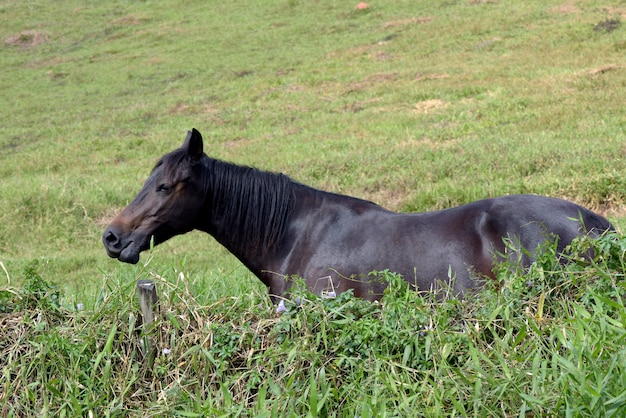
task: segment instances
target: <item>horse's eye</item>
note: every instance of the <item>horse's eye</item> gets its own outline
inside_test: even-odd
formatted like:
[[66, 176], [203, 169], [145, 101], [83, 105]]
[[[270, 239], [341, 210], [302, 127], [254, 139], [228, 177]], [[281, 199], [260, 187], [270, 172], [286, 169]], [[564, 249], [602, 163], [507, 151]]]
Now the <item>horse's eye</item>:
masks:
[[157, 192], [168, 192], [170, 189], [170, 185], [165, 183], [161, 184], [157, 187]]

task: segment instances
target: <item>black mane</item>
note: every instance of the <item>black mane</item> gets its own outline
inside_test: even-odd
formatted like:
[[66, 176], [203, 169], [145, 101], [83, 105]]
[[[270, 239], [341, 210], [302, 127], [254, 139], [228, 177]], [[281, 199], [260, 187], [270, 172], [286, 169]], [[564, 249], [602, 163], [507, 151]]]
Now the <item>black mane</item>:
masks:
[[259, 255], [270, 255], [285, 234], [288, 219], [295, 202], [294, 187], [295, 183], [285, 175], [262, 171], [254, 168], [232, 164], [206, 157], [203, 162], [203, 176], [204, 186], [207, 193], [208, 215], [220, 229], [214, 232], [219, 236], [228, 237], [233, 252], [248, 254], [252, 252]]

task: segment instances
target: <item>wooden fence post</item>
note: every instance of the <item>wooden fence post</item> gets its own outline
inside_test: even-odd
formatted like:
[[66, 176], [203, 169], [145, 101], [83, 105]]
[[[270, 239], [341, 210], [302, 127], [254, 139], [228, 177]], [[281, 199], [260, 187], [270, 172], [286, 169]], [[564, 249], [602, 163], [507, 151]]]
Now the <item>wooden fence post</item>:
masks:
[[150, 280], [137, 280], [136, 284], [138, 297], [143, 320], [142, 323], [142, 330], [144, 335], [144, 339], [146, 358], [148, 361], [148, 366], [151, 367], [154, 361], [156, 354], [156, 348], [153, 339], [147, 333], [155, 318], [158, 311], [158, 297], [155, 283]]
[[150, 280], [137, 280], [137, 289], [140, 307], [142, 312], [144, 329], [150, 326], [154, 322], [155, 314], [155, 309], [158, 310], [158, 297], [155, 283]]

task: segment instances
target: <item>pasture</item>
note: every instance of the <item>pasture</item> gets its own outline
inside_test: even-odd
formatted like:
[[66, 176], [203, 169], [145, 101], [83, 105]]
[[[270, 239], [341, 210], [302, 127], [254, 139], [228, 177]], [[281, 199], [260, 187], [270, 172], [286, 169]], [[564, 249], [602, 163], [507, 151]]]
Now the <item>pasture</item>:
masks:
[[[356, 2], [282, 0], [225, 2], [208, 1], [22, 2], [0, 1], [0, 258], [3, 372], [0, 406], [6, 416], [362, 416], [521, 415], [617, 416], [626, 409], [624, 241], [619, 235], [594, 244], [600, 257], [589, 263], [556, 264], [550, 254], [527, 273], [505, 265], [498, 274], [504, 286], [485, 290], [472, 299], [440, 301], [408, 292], [391, 272], [378, 273], [393, 284], [383, 306], [344, 296], [334, 300], [319, 300], [302, 290], [300, 305], [288, 303], [286, 313], [276, 314], [259, 281], [207, 235], [193, 232], [158, 246], [135, 267], [107, 258], [100, 237], [105, 226], [136, 194], [159, 156], [177, 147], [192, 126], [203, 132], [208, 155], [285, 174], [313, 187], [368, 199], [396, 211], [428, 211], [504, 194], [535, 193], [568, 199], [605, 215], [619, 228], [626, 218], [626, 118], [623, 111], [626, 94], [626, 7], [618, 1], [541, 2], [455, 1], [371, 1], [369, 9], [355, 10]], [[147, 363], [143, 336], [136, 332], [135, 279], [158, 281], [165, 318], [151, 335], [161, 352]]]

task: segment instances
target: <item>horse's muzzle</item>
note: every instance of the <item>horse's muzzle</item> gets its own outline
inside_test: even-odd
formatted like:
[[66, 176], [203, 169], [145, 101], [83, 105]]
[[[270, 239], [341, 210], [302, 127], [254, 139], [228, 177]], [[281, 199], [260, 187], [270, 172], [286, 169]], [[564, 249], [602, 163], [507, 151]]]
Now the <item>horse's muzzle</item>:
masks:
[[116, 258], [120, 261], [135, 264], [139, 261], [139, 255], [140, 251], [133, 239], [129, 241], [128, 237], [124, 238], [122, 234], [111, 224], [104, 232], [102, 236], [102, 240], [108, 255], [112, 258]]

